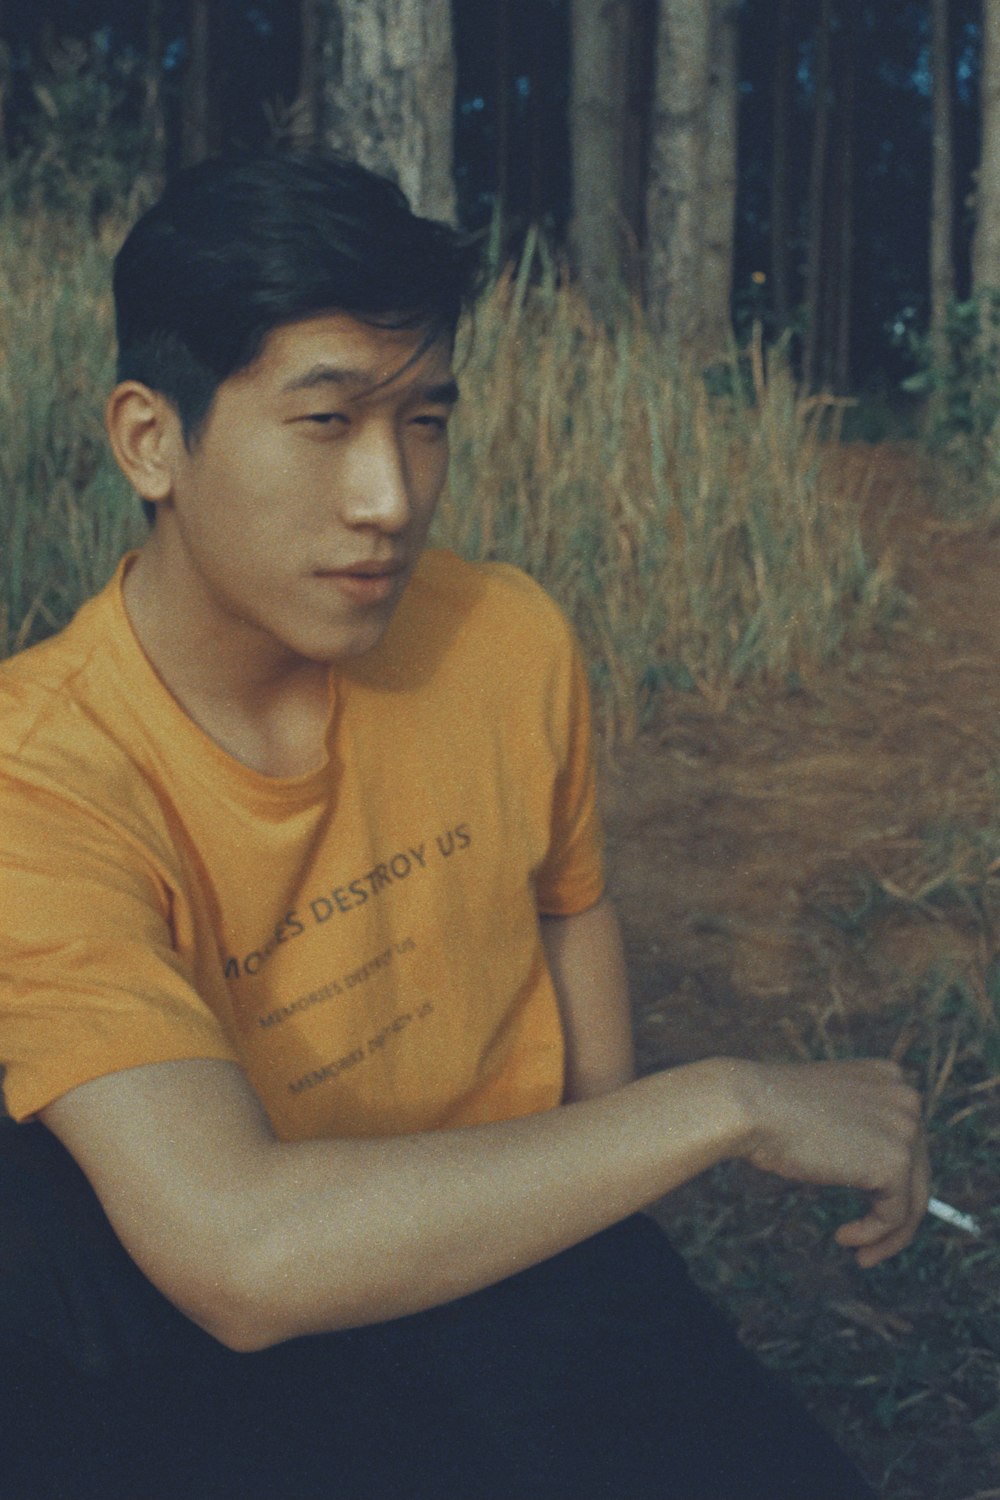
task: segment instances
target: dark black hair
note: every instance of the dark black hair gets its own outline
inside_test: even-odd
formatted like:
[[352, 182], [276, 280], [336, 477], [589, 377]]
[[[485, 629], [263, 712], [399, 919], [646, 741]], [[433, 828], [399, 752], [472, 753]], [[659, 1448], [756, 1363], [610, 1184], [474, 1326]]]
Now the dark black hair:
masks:
[[159, 200], [133, 227], [115, 259], [114, 278], [119, 380], [134, 379], [165, 395], [177, 409], [186, 443], [195, 441], [221, 382], [252, 363], [272, 329], [322, 312], [347, 312], [378, 325], [423, 330], [428, 344], [442, 336], [453, 338], [460, 314], [475, 292], [479, 256], [472, 238], [443, 224], [416, 216], [396, 185], [351, 162], [325, 152], [271, 153], [216, 158], [177, 173]]

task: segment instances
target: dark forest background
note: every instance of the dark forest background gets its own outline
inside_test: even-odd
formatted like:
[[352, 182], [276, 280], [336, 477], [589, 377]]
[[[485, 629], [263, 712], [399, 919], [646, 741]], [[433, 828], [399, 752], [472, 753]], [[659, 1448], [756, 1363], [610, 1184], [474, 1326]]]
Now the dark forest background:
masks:
[[[928, 6], [899, 0], [844, 0], [832, 20], [833, 138], [851, 142], [853, 180], [848, 201], [830, 204], [832, 214], [850, 224], [853, 241], [850, 387], [895, 389], [914, 364], [913, 339], [927, 327], [929, 298], [927, 245], [930, 210], [931, 89]], [[112, 194], [142, 169], [171, 170], [183, 161], [193, 6], [186, 0], [49, 0], [0, 0], [3, 146], [9, 161], [46, 147], [55, 134], [80, 173], [103, 176]], [[569, 0], [453, 0], [458, 76], [455, 116], [456, 180], [460, 217], [474, 228], [501, 212], [505, 233], [514, 241], [529, 223], [545, 224], [558, 241], [566, 234], [571, 205], [567, 108], [569, 85]], [[739, 179], [732, 310], [738, 335], [759, 317], [772, 334], [802, 303], [820, 1], [742, 0], [740, 23]], [[217, 0], [211, 7], [209, 147], [260, 143], [286, 132], [303, 73], [301, 7], [278, 0]], [[980, 6], [973, 0], [952, 0], [950, 20], [953, 75], [956, 295], [969, 295], [974, 176], [979, 150]], [[789, 307], [775, 308], [771, 237], [775, 89], [783, 77], [793, 115], [788, 180]], [[628, 109], [640, 162], [652, 85], [656, 0], [635, 0]], [[851, 79], [852, 129], [838, 132], [848, 92], [837, 83]], [[791, 29], [785, 43], [779, 34], [783, 10]], [[159, 123], [151, 129], [151, 98]]]

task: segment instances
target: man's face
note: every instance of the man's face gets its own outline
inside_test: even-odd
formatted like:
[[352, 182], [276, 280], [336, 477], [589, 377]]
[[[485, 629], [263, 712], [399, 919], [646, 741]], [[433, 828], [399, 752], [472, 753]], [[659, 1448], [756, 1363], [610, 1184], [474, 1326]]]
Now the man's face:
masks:
[[221, 384], [203, 429], [189, 450], [177, 448], [170, 499], [161, 503], [155, 539], [177, 592], [178, 605], [204, 616], [204, 626], [280, 660], [329, 662], [361, 655], [379, 643], [420, 553], [448, 470], [447, 420], [457, 395], [447, 342], [436, 343], [414, 361], [422, 337], [416, 332], [378, 329], [343, 314], [329, 314], [280, 327], [271, 333], [254, 363]]

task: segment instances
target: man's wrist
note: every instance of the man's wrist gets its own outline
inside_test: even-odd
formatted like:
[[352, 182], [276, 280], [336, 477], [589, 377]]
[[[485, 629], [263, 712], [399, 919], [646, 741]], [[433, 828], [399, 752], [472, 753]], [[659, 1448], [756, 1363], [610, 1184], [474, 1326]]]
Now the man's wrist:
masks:
[[711, 1116], [717, 1127], [721, 1159], [745, 1158], [752, 1150], [760, 1125], [760, 1092], [766, 1085], [761, 1075], [760, 1065], [748, 1059], [720, 1056], [706, 1059], [697, 1066], [703, 1069], [711, 1103]]
[[647, 1075], [630, 1087], [648, 1091], [659, 1149], [665, 1148], [675, 1167], [685, 1167], [677, 1179], [678, 1183], [722, 1161], [746, 1156], [752, 1148], [759, 1122], [753, 1103], [759, 1084], [754, 1082], [756, 1065], [728, 1057], [712, 1057]]

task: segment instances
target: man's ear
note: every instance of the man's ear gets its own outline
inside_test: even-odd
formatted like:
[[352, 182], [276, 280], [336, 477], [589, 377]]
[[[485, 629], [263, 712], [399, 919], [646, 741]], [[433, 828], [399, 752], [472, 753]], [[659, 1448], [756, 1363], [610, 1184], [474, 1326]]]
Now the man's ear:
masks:
[[168, 499], [173, 489], [176, 462], [184, 445], [179, 416], [171, 403], [162, 395], [139, 382], [129, 380], [116, 386], [108, 400], [105, 412], [105, 421], [114, 457], [124, 475], [143, 500], [158, 503]]

